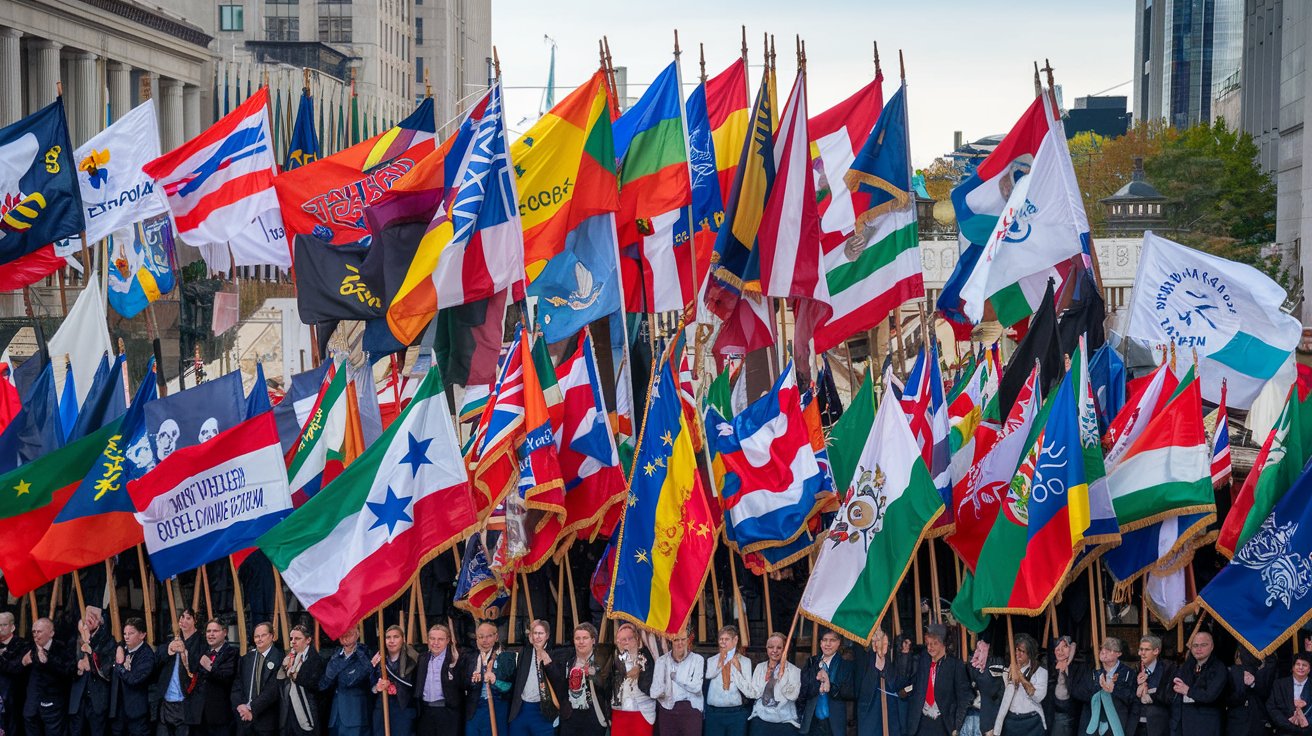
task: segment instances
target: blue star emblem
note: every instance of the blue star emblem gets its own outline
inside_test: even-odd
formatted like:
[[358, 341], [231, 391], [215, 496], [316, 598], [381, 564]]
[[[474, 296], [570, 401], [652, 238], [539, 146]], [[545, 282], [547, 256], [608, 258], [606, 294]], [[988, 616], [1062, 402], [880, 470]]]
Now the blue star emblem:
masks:
[[398, 497], [389, 486], [387, 490], [385, 499], [381, 502], [366, 502], [367, 506], [377, 519], [370, 530], [386, 525], [388, 529], [389, 538], [395, 531], [395, 527], [402, 522], [413, 522], [413, 519], [407, 511], [414, 496]]
[[434, 438], [418, 440], [412, 433], [408, 433], [409, 448], [405, 456], [399, 462], [410, 465], [413, 477], [417, 476], [418, 471], [421, 466], [427, 464], [434, 464], [427, 456], [428, 449]]

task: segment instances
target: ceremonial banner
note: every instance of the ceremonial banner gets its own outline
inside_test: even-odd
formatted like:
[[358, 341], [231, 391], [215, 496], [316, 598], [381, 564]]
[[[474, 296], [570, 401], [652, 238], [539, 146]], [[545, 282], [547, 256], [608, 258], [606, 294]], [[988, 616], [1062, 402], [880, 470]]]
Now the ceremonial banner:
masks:
[[296, 293], [299, 316], [303, 324], [335, 323], [340, 320], [368, 320], [380, 318], [385, 314], [385, 307], [380, 294], [375, 294], [362, 279], [361, 267], [370, 249], [369, 245], [362, 243], [333, 245], [310, 235], [298, 235], [295, 242], [297, 287]]
[[173, 231], [168, 214], [164, 213], [135, 222], [129, 227], [113, 234], [110, 247], [111, 266], [108, 270], [107, 292], [109, 305], [124, 318], [131, 319], [163, 295], [172, 291], [176, 282], [172, 266], [174, 249]]
[[138, 478], [178, 450], [205, 442], [238, 425], [246, 418], [246, 406], [241, 371], [237, 370], [196, 386], [146, 404], [146, 430], [141, 439], [129, 446], [130, 478]]
[[156, 189], [154, 181], [142, 171], [142, 167], [160, 155], [157, 115], [153, 99], [147, 99], [79, 147], [74, 154], [78, 169], [78, 179], [85, 216], [87, 242], [93, 243], [135, 223], [167, 212], [166, 200]]
[[76, 235], [86, 227], [62, 97], [51, 104], [0, 130], [0, 264], [9, 263], [59, 240]]

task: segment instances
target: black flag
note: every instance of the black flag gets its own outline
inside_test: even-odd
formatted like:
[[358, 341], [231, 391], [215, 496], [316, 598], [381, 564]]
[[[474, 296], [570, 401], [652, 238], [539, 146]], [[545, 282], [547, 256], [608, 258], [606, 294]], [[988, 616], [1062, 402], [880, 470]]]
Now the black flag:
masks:
[[1050, 280], [1039, 308], [1033, 316], [1028, 330], [1009, 360], [1000, 381], [998, 394], [1000, 416], [1007, 416], [1036, 361], [1040, 361], [1040, 386], [1045, 397], [1064, 375], [1065, 365], [1058, 331], [1055, 311], [1053, 282]]

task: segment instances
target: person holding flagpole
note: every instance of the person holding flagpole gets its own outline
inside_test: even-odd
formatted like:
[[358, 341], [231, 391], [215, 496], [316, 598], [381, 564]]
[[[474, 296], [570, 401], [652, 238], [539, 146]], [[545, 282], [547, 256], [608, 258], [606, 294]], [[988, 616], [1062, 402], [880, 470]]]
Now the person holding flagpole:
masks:
[[872, 634], [870, 650], [863, 655], [859, 669], [859, 681], [856, 687], [856, 714], [858, 736], [901, 736], [903, 732], [904, 713], [899, 692], [910, 683], [904, 672], [907, 668], [899, 666], [899, 660], [905, 661], [906, 656], [893, 649], [887, 633], [881, 627]]
[[752, 676], [753, 691], [760, 694], [754, 703], [749, 723], [752, 736], [791, 736], [799, 733], [799, 719], [797, 709], [797, 701], [802, 691], [802, 672], [798, 667], [784, 660], [787, 637], [777, 632], [770, 635], [766, 643], [767, 660], [757, 665]]
[[282, 731], [283, 736], [316, 736], [322, 732], [317, 695], [325, 667], [323, 660], [312, 643], [309, 629], [301, 623], [291, 628], [289, 636], [292, 651], [284, 658], [278, 677], [283, 683], [284, 692], [283, 696]]
[[563, 680], [557, 680], [553, 657], [547, 650], [551, 629], [547, 621], [539, 619], [532, 622], [529, 633], [529, 640], [519, 656], [508, 714], [511, 736], [552, 736], [555, 732], [554, 724], [560, 713], [559, 697], [566, 690]]
[[[409, 644], [405, 643], [405, 632], [400, 626], [392, 625], [385, 630], [383, 651], [372, 658], [374, 693], [384, 694], [387, 699], [387, 724], [384, 723], [384, 707], [375, 706], [373, 729], [374, 734], [390, 733], [390, 736], [411, 736], [415, 717], [413, 702], [413, 692], [416, 664], [416, 657]], [[385, 665], [386, 669], [385, 677], [382, 669]]]
[[461, 680], [465, 689], [466, 736], [501, 736], [508, 733], [509, 694], [515, 678], [516, 658], [513, 652], [506, 651], [500, 646], [498, 629], [495, 624], [484, 620], [476, 629], [477, 652], [461, 658]]

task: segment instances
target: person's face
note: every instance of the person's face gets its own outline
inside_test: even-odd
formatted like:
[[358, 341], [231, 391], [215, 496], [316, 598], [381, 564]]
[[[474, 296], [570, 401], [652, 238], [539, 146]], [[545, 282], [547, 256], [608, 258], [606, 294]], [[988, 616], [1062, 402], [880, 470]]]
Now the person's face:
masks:
[[718, 646], [720, 652], [725, 653], [737, 648], [738, 642], [738, 637], [729, 632], [725, 632], [718, 635]]
[[51, 623], [43, 620], [35, 623], [32, 630], [32, 635], [33, 641], [37, 646], [44, 647], [49, 643], [53, 635], [53, 627]]
[[831, 632], [826, 632], [822, 637], [820, 643], [820, 649], [825, 657], [832, 657], [838, 651], [840, 644], [838, 636]]
[[445, 651], [449, 644], [449, 636], [445, 630], [439, 629], [434, 629], [429, 632], [428, 637], [428, 645], [431, 654], [436, 655], [440, 654]]
[[217, 622], [211, 622], [207, 625], [206, 632], [206, 638], [207, 642], [211, 648], [217, 648], [223, 644], [226, 639], [227, 631], [224, 627]]
[[1307, 662], [1300, 659], [1295, 661], [1293, 665], [1293, 677], [1299, 680], [1303, 680], [1307, 678], [1312, 668]]
[[1210, 635], [1205, 633], [1200, 633], [1194, 636], [1189, 646], [1191, 654], [1194, 656], [1195, 660], [1200, 662], [1210, 657], [1214, 647], [1213, 641]]
[[1099, 651], [1099, 660], [1105, 669], [1109, 669], [1119, 661], [1120, 653], [1103, 645]]
[[254, 636], [254, 642], [257, 649], [263, 651], [272, 645], [274, 637], [271, 627], [260, 625], [255, 629]]
[[1028, 666], [1030, 663], [1030, 657], [1024, 646], [1016, 646], [1014, 649], [1014, 660], [1017, 665], [1022, 668]]
[[616, 642], [618, 647], [622, 650], [627, 651], [631, 651], [636, 648], [636, 641], [633, 632], [630, 628], [626, 627], [619, 630], [616, 635]]
[[292, 647], [295, 652], [300, 653], [304, 651], [308, 647], [309, 639], [306, 635], [299, 631], [293, 630], [290, 636], [290, 642]]
[[548, 643], [549, 635], [545, 627], [540, 625], [534, 625], [530, 633], [532, 645], [536, 648], [542, 648]]
[[900, 654], [910, 654], [911, 650], [911, 641], [908, 639], [903, 639], [900, 644]]
[[671, 651], [676, 658], [681, 658], [688, 653], [690, 644], [689, 637], [686, 632], [679, 632], [670, 640], [671, 646]]
[[784, 641], [778, 637], [771, 637], [767, 642], [766, 647], [766, 651], [769, 658], [770, 662], [775, 663], [779, 662], [783, 654], [784, 648]]
[[187, 636], [196, 631], [196, 621], [193, 615], [189, 612], [184, 611], [179, 618], [179, 627]]
[[943, 642], [935, 637], [926, 636], [924, 640], [926, 650], [933, 659], [937, 659], [944, 654], [944, 646]]
[[131, 650], [136, 648], [143, 643], [145, 636], [144, 632], [139, 631], [135, 626], [124, 626], [123, 635], [127, 649]]
[[589, 657], [592, 653], [595, 642], [590, 632], [585, 629], [579, 629], [574, 632], [573, 639], [577, 655], [582, 658]]
[[351, 649], [358, 643], [359, 637], [359, 629], [352, 628], [343, 633], [339, 638], [340, 645], [345, 649]]
[[4, 617], [0, 617], [0, 640], [7, 640], [15, 633], [15, 624], [11, 617], [6, 616]]
[[402, 644], [402, 637], [400, 632], [393, 630], [387, 632], [385, 636], [385, 642], [387, 650], [390, 654], [396, 654], [400, 652]]
[[1146, 642], [1140, 642], [1138, 649], [1138, 653], [1142, 663], [1145, 666], [1153, 664], [1157, 659], [1160, 654], [1160, 649], [1154, 647], [1150, 644]]
[[1054, 648], [1054, 653], [1057, 658], [1063, 661], [1069, 660], [1071, 655], [1072, 645], [1063, 639], [1058, 641]]
[[489, 652], [493, 649], [497, 642], [497, 632], [496, 628], [489, 625], [482, 625], [477, 629], [476, 640], [477, 644], [480, 650], [484, 652]]

